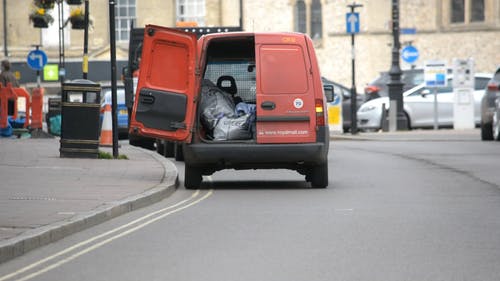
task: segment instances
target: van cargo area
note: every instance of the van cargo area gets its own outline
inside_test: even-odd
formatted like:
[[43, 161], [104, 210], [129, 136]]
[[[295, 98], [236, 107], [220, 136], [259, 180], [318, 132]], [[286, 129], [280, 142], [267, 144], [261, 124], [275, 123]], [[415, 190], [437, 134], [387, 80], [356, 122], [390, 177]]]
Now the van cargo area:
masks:
[[256, 96], [255, 51], [254, 36], [241, 37], [236, 40], [212, 40], [207, 48], [205, 69], [201, 87], [200, 100], [197, 111], [199, 116], [200, 126], [200, 136], [205, 141], [255, 141], [255, 128], [256, 112], [255, 108]]

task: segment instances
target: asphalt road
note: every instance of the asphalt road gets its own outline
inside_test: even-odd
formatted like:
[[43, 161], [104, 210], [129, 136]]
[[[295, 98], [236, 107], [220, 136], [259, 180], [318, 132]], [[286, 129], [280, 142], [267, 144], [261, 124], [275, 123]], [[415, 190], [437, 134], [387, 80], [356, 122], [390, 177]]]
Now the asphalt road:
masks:
[[[346, 141], [332, 142], [330, 157], [330, 186], [326, 189], [310, 189], [301, 176], [291, 171], [222, 171], [208, 178], [201, 191], [189, 191], [181, 187], [169, 198], [159, 203], [112, 220], [0, 265], [0, 280], [205, 280], [368, 280], [372, 281], [471, 280], [491, 281], [500, 279], [500, 177], [499, 169], [500, 147], [498, 142], [464, 141]], [[182, 180], [182, 162], [178, 164]]]

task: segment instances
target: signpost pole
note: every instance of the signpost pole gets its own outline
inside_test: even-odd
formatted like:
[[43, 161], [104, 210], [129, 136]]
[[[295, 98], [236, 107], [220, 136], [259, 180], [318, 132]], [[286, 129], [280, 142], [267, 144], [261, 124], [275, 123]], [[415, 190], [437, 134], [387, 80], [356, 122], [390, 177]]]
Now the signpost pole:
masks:
[[434, 88], [434, 127], [433, 125], [434, 130], [438, 130], [438, 109], [437, 88]]
[[359, 17], [355, 13], [355, 9], [364, 5], [353, 3], [346, 6], [350, 9], [350, 14], [347, 15], [346, 20], [347, 32], [351, 34], [351, 51], [352, 73], [351, 100], [351, 125], [350, 130], [353, 135], [358, 133], [357, 122], [357, 93], [355, 79], [355, 35], [359, 30]]
[[424, 76], [426, 87], [433, 88], [434, 100], [433, 99], [434, 104], [433, 108], [434, 114], [434, 129], [437, 130], [438, 128], [438, 95], [438, 87], [446, 87], [447, 83], [447, 77], [446, 79], [447, 71], [446, 62], [439, 60], [430, 60], [425, 62], [424, 71]]
[[[40, 88], [41, 86], [41, 80], [40, 69], [38, 69], [36, 70], [37, 80], [37, 88]], [[38, 51], [40, 46], [39, 45], [35, 45], [36, 51]]]

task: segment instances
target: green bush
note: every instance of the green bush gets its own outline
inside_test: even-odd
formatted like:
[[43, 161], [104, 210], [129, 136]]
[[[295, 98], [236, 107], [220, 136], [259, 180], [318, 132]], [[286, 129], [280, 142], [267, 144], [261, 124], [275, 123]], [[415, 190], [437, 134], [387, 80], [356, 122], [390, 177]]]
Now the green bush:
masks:
[[[114, 159], [112, 154], [107, 152], [101, 151], [99, 151], [98, 159]], [[120, 154], [119, 154], [117, 158], [117, 159], [124, 160], [128, 160], [128, 157], [126, 155]]]

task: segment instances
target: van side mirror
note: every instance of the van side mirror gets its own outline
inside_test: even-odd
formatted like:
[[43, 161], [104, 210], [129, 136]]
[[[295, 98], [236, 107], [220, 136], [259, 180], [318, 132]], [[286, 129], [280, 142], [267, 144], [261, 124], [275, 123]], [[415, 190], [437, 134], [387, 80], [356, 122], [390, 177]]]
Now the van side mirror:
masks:
[[334, 89], [333, 85], [323, 85], [323, 87], [325, 95], [327, 102], [333, 102], [334, 100]]

